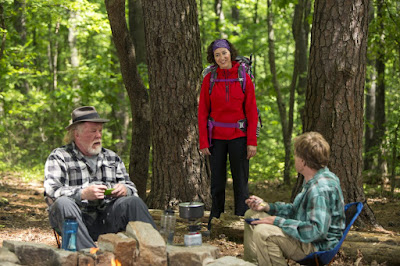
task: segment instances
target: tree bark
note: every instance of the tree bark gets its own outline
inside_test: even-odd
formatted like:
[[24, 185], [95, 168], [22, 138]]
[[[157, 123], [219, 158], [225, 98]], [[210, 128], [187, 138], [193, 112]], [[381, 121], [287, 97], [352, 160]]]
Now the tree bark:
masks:
[[[291, 88], [295, 86], [297, 94], [297, 104], [303, 128], [304, 130], [304, 111], [305, 93], [307, 85], [307, 70], [308, 64], [307, 60], [308, 56], [308, 40], [310, 27], [309, 26], [308, 19], [311, 9], [311, 4], [309, 0], [301, 0], [295, 7], [294, 16], [292, 26], [292, 31], [295, 42], [295, 60]], [[297, 193], [300, 189], [303, 183], [304, 177], [298, 173], [298, 178], [296, 179], [296, 183], [292, 190], [291, 201], [293, 201]], [[290, 124], [293, 125], [293, 111], [290, 111], [291, 115], [291, 119]], [[291, 128], [291, 135], [293, 130]]]
[[215, 22], [215, 32], [220, 33], [220, 37], [222, 37], [223, 36], [221, 32], [220, 25], [224, 19], [224, 15], [222, 7], [223, 2], [221, 1], [223, 0], [214, 0], [214, 10], [216, 15]]
[[0, 28], [3, 30], [1, 36], [0, 54], [0, 60], [1, 60], [4, 54], [5, 46], [6, 42], [6, 38], [7, 34], [4, 16], [4, 8], [2, 3], [0, 3]]
[[[79, 81], [78, 77], [79, 65], [80, 64], [79, 59], [78, 47], [77, 46], [76, 26], [79, 15], [78, 11], [70, 10], [70, 14], [68, 32], [68, 39], [69, 47], [71, 52], [70, 59], [72, 71], [76, 74], [73, 75], [72, 82], [72, 90], [77, 91], [80, 89]], [[78, 97], [79, 93], [75, 93], [76, 96], [72, 100], [75, 105], [78, 105], [81, 101], [80, 97]]]
[[[364, 177], [364, 182], [371, 183], [373, 182], [373, 175], [372, 171], [374, 166], [373, 162], [374, 158], [373, 152], [374, 142], [374, 132], [373, 125], [375, 118], [376, 92], [376, 71], [374, 67], [375, 55], [367, 55], [367, 65], [372, 67], [371, 73], [366, 76], [366, 91], [367, 93], [365, 99], [365, 122], [364, 161], [363, 169], [365, 174]], [[369, 18], [370, 24], [375, 18], [375, 10], [373, 0], [369, 0]], [[368, 48], [370, 50], [374, 50], [375, 43], [371, 42]]]
[[[368, 25], [368, 0], [357, 0], [353, 1], [339, 0], [317, 0], [315, 3], [309, 64], [308, 81], [306, 95], [305, 118], [304, 131], [318, 131], [325, 137], [331, 147], [331, 158], [328, 167], [340, 178], [345, 202], [361, 201], [365, 203], [365, 196], [363, 191], [362, 172], [363, 109], [366, 65], [366, 56]], [[360, 217], [363, 222], [370, 224], [377, 225], [375, 217], [369, 206], [366, 204]]]
[[114, 42], [120, 62], [122, 77], [131, 103], [132, 121], [132, 136], [130, 156], [129, 174], [131, 179], [135, 184], [138, 190], [138, 194], [142, 199], [146, 199], [146, 186], [148, 177], [150, 141], [150, 126], [149, 97], [147, 92], [138, 73], [136, 61], [135, 48], [131, 39], [126, 22], [125, 13], [125, 0], [105, 0], [107, 12], [111, 27]]
[[[289, 114], [289, 122], [288, 120], [286, 106], [280, 87], [277, 77], [275, 58], [275, 48], [274, 31], [273, 26], [274, 22], [272, 8], [272, 0], [267, 0], [268, 6], [267, 19], [268, 27], [268, 50], [270, 70], [272, 75], [272, 80], [273, 86], [277, 94], [277, 103], [281, 121], [282, 133], [285, 152], [284, 184], [290, 185], [290, 179], [291, 145], [291, 137], [293, 125], [293, 114]], [[294, 87], [292, 85], [289, 100], [289, 112], [293, 113], [294, 97]]]
[[144, 1], [143, 6], [147, 48], [152, 120], [152, 175], [152, 180], [148, 203], [151, 208], [164, 208], [168, 205], [173, 205], [183, 201], [203, 201], [208, 208], [211, 202], [209, 187], [209, 169], [204, 157], [200, 155], [198, 143], [197, 110], [197, 100], [200, 89], [202, 65], [201, 60], [201, 48], [197, 12], [197, 5], [195, 0], [186, 1], [170, 0], [158, 1]]
[[133, 38], [134, 45], [136, 53], [136, 64], [147, 64], [146, 45], [145, 40], [144, 23], [143, 19], [142, 0], [129, 0], [129, 27], [130, 33]]
[[308, 52], [308, 48], [309, 46], [308, 41], [310, 28], [308, 20], [311, 10], [311, 4], [309, 0], [299, 0], [295, 7], [294, 16], [292, 25], [292, 29], [293, 37], [295, 41], [295, 63], [294, 63], [296, 70], [293, 74], [297, 73], [296, 78], [297, 83], [291, 85], [296, 85], [297, 99], [297, 103], [302, 123], [304, 126], [304, 97], [306, 89], [307, 83]]
[[[25, 46], [27, 39], [26, 17], [26, 0], [14, 0], [14, 4], [13, 2], [15, 14], [14, 25], [15, 30], [18, 32], [20, 39], [19, 38], [19, 43], [21, 46]], [[25, 94], [29, 93], [30, 87], [30, 86], [28, 82], [24, 79], [21, 80], [21, 84], [22, 85], [18, 84], [15, 85], [17, 89], [18, 89]], [[27, 64], [25, 62], [23, 68], [27, 68]]]
[[[374, 122], [374, 147], [375, 153], [378, 158], [378, 164], [376, 170], [377, 170], [376, 177], [379, 179], [375, 181], [383, 180], [381, 181], [384, 182], [384, 177], [387, 173], [387, 163], [385, 159], [384, 159], [386, 151], [384, 147], [384, 138], [386, 129], [385, 122], [386, 124], [385, 107], [385, 52], [382, 48], [377, 50], [376, 68], [377, 74], [376, 100]], [[377, 0], [377, 20], [379, 21], [378, 28], [379, 39], [378, 44], [380, 47], [384, 47], [384, 25], [383, 21], [384, 17], [383, 13], [385, 8], [384, 5], [385, 5], [383, 0]]]
[[373, 161], [374, 155], [373, 157], [374, 142], [375, 144], [374, 137], [374, 133], [373, 124], [375, 119], [376, 97], [376, 73], [374, 68], [369, 77], [369, 82], [366, 82], [370, 85], [367, 88], [367, 93], [365, 101], [365, 106], [366, 104], [365, 111], [365, 120], [366, 118], [365, 126], [364, 163], [364, 171], [368, 171], [366, 175], [367, 179], [366, 182], [371, 183], [373, 182], [372, 178], [372, 174], [368, 172], [373, 169]]

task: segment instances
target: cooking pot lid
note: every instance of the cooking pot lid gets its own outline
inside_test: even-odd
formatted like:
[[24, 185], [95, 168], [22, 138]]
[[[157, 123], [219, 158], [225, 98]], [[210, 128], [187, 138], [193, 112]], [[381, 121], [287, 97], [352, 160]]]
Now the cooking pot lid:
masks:
[[204, 203], [200, 202], [182, 202], [184, 203], [180, 203], [179, 206], [182, 207], [199, 207], [204, 206]]

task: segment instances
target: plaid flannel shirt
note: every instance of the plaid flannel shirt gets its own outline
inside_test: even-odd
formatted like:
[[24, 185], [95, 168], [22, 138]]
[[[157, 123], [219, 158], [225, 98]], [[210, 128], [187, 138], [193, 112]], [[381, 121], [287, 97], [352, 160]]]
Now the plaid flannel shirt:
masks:
[[95, 182], [104, 184], [110, 187], [118, 183], [124, 184], [127, 189], [127, 195], [131, 195], [138, 196], [136, 187], [130, 179], [123, 162], [119, 156], [113, 151], [103, 148], [98, 155], [96, 169], [93, 169], [86, 159], [76, 146], [74, 142], [56, 149], [52, 151], [47, 160], [45, 166], [45, 178], [44, 182], [45, 196], [51, 200], [45, 199], [48, 203], [53, 201], [62, 196], [72, 197], [79, 206], [95, 206], [103, 204], [104, 200], [91, 201], [85, 200], [81, 200], [81, 190]]
[[303, 185], [302, 191], [296, 197], [293, 203], [289, 204], [280, 202], [270, 204], [270, 209], [269, 214], [277, 216], [273, 224], [278, 226], [287, 234], [305, 243], [312, 243], [319, 251], [332, 249], [339, 241], [342, 236], [345, 226], [345, 218], [343, 194], [340, 185], [340, 181], [336, 175], [331, 172], [326, 167], [319, 170], [313, 178]]

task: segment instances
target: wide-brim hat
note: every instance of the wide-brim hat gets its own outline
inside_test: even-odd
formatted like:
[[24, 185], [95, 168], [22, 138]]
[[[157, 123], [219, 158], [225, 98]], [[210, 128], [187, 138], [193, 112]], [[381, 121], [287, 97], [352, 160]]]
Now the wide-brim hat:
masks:
[[69, 125], [64, 129], [68, 130], [72, 125], [83, 122], [88, 122], [105, 123], [109, 121], [109, 119], [104, 119], [100, 117], [95, 108], [96, 107], [90, 106], [85, 106], [77, 108], [71, 113], [71, 115], [72, 119]]

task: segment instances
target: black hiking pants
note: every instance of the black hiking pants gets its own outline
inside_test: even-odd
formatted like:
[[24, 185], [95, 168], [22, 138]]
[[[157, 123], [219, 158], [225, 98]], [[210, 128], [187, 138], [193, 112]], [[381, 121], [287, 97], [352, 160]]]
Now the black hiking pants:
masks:
[[230, 166], [233, 180], [234, 200], [234, 213], [239, 216], [243, 216], [248, 207], [245, 201], [249, 196], [248, 188], [249, 166], [249, 160], [247, 160], [247, 137], [242, 137], [231, 140], [221, 140], [213, 139], [212, 142], [213, 145], [210, 149], [211, 155], [210, 159], [211, 167], [211, 186], [212, 206], [210, 214], [210, 220], [214, 217], [219, 218], [220, 214], [224, 212], [225, 200], [225, 193], [227, 177], [227, 156], [229, 155]]

